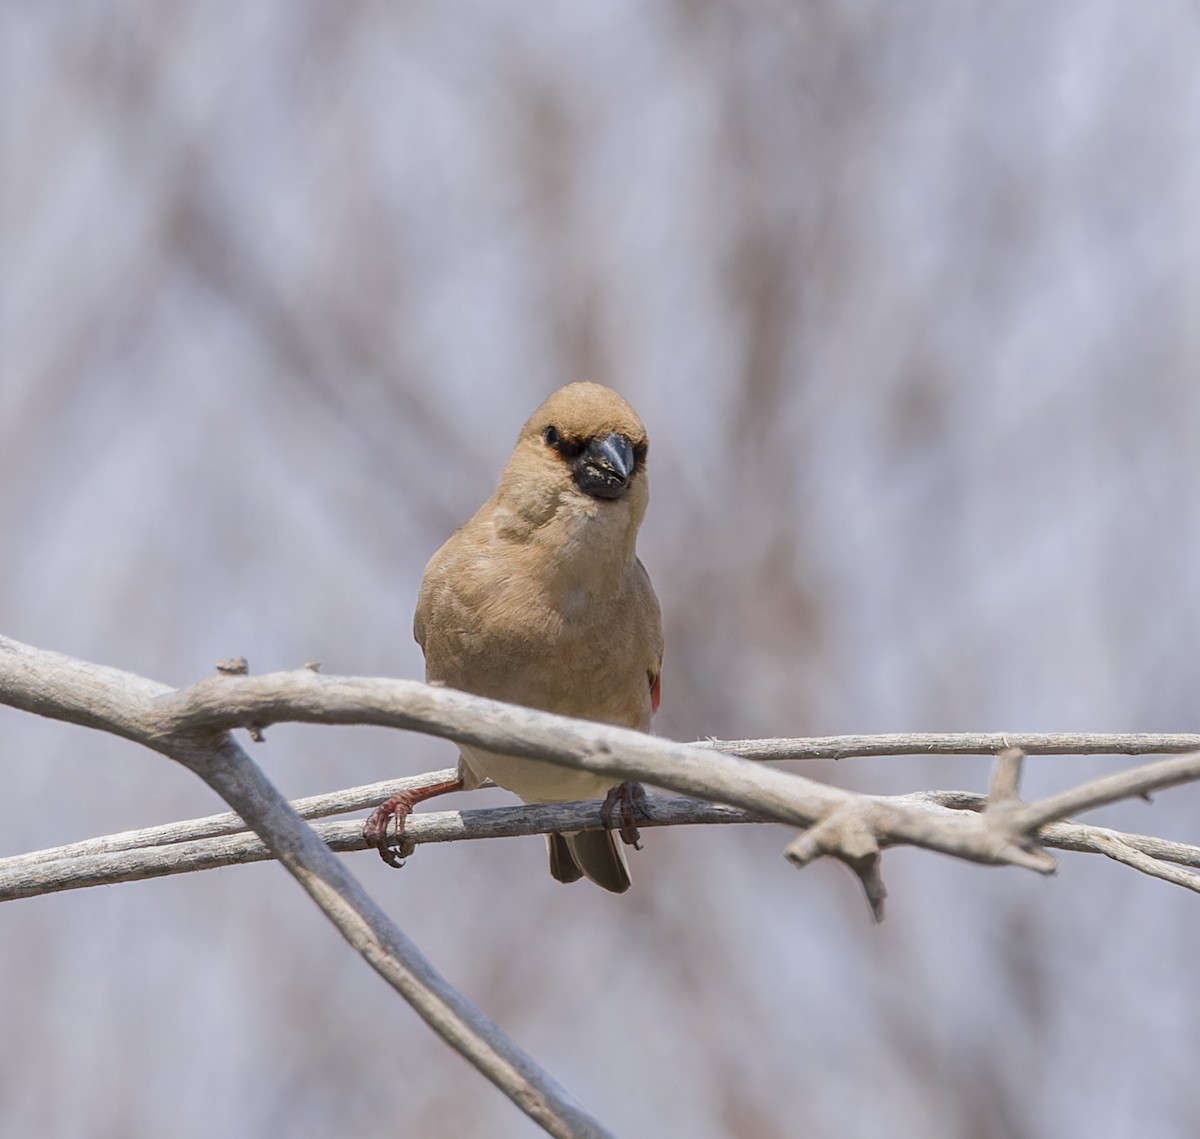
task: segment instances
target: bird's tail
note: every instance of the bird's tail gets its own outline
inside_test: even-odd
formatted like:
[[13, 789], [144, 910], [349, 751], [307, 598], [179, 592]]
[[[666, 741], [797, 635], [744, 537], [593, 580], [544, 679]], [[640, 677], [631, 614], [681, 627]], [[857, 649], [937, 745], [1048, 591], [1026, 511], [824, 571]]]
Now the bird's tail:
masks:
[[631, 879], [625, 855], [614, 831], [587, 831], [570, 834], [555, 834], [547, 836], [549, 850], [551, 875], [557, 880], [566, 883], [573, 882], [584, 876], [594, 883], [611, 892], [622, 893], [630, 888]]

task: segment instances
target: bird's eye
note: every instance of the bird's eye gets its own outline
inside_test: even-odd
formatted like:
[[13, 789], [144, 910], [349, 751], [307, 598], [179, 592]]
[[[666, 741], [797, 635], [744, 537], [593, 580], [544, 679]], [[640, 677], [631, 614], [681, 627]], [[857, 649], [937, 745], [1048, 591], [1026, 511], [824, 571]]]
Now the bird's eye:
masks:
[[543, 439], [548, 446], [557, 452], [562, 459], [569, 462], [574, 460], [583, 452], [584, 444], [574, 439], [563, 435], [554, 425], [548, 425], [543, 432]]

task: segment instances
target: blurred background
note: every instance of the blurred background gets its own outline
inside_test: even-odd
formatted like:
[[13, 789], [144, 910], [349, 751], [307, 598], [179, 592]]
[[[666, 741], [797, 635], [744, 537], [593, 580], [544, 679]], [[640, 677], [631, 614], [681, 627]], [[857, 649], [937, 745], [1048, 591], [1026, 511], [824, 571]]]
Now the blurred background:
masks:
[[[561, 382], [588, 377], [621, 389], [649, 425], [653, 499], [640, 548], [665, 605], [667, 647], [660, 732], [678, 739], [915, 730], [1197, 730], [1200, 532], [1200, 21], [1187, 3], [663, 3], [135, 3], [0, 5], [0, 630], [18, 639], [184, 685], [239, 653], [260, 673], [320, 659], [327, 673], [421, 676], [410, 620], [424, 561], [487, 496], [522, 421]], [[919, 851], [888, 854], [889, 920], [877, 929], [844, 867], [786, 865], [783, 827], [651, 832], [624, 898], [550, 880], [540, 839], [424, 849], [398, 874], [368, 853], [351, 867], [433, 960], [622, 1137], [1198, 1135], [1197, 897], [1094, 857], [1065, 855], [1057, 878], [970, 866]], [[429, 1033], [339, 939], [283, 871], [267, 864], [0, 906], [0, 1134], [45, 1136], [531, 1136], [536, 1128]], [[187, 772], [127, 743], [0, 708], [0, 854], [213, 812], [221, 805]], [[252, 753], [291, 796], [450, 765], [452, 745], [387, 731], [276, 727]], [[863, 789], [984, 788], [984, 760], [906, 758], [807, 766], [804, 773]], [[1197, 842], [1200, 792], [1184, 788], [1092, 819]], [[1042, 794], [1133, 760], [1044, 758], [1030, 762], [1025, 793]]]

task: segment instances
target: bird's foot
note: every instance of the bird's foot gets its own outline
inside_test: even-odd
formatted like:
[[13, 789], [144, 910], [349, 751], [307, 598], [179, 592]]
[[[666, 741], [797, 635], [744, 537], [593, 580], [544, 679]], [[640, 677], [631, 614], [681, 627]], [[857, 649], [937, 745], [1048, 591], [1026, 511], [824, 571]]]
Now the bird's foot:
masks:
[[[400, 868], [415, 849], [415, 843], [405, 835], [405, 820], [418, 803], [438, 795], [464, 789], [460, 778], [410, 790], [395, 794], [374, 810], [364, 823], [363, 838], [367, 845], [378, 850], [382, 859], [392, 867]], [[389, 835], [389, 825], [394, 818], [396, 825], [393, 833]]]
[[[644, 819], [651, 818], [645, 791], [639, 782], [624, 782], [610, 789], [601, 808], [603, 821], [607, 829], [618, 830], [624, 843], [640, 850], [640, 834], [636, 820], [639, 815]], [[619, 823], [615, 820], [619, 812]]]
[[[363, 825], [363, 837], [368, 846], [376, 848], [385, 862], [394, 868], [400, 868], [415, 849], [415, 843], [404, 835], [405, 819], [412, 810], [414, 805], [410, 792], [395, 794], [374, 810]], [[395, 834], [389, 835], [389, 825], [394, 818], [396, 822]]]

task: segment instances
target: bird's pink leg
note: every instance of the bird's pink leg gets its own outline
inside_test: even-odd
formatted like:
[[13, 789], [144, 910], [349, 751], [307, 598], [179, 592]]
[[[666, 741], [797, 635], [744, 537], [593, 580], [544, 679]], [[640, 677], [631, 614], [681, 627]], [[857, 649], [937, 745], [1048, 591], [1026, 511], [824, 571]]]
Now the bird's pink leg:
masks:
[[[415, 849], [415, 844], [404, 835], [405, 820], [418, 803], [439, 795], [463, 790], [463, 781], [460, 777], [453, 780], [445, 781], [398, 793], [387, 800], [373, 811], [364, 824], [363, 835], [365, 842], [378, 850], [382, 859], [391, 866], [399, 868]], [[396, 823], [395, 832], [389, 836], [389, 824], [394, 817]]]
[[[640, 834], [636, 821], [639, 814], [644, 818], [650, 817], [645, 791], [639, 782], [624, 782], [610, 789], [602, 805], [602, 818], [606, 828], [618, 830], [624, 843], [640, 850]], [[616, 815], [619, 810], [620, 816], [620, 825], [614, 825]]]

